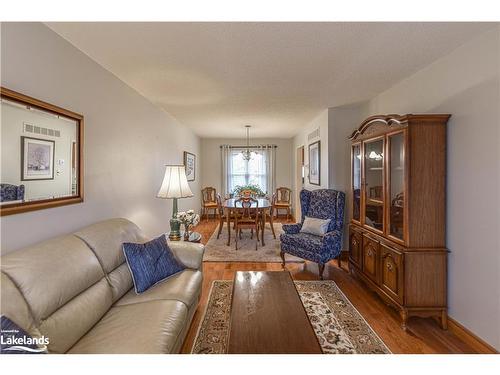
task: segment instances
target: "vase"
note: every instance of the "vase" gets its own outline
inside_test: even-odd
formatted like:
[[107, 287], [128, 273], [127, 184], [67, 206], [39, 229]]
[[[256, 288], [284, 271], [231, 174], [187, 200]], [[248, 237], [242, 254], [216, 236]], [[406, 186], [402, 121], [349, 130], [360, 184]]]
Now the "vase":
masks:
[[184, 240], [187, 241], [189, 240], [189, 236], [190, 236], [189, 230], [190, 224], [184, 224]]

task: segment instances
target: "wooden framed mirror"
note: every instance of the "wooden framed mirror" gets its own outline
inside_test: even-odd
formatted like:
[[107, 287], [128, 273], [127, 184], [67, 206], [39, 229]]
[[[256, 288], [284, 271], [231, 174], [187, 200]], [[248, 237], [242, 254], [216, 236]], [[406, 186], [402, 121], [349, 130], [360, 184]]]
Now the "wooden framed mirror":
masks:
[[83, 202], [83, 139], [84, 119], [82, 115], [73, 112], [5, 88], [1, 87], [1, 139], [0, 212], [1, 216]]

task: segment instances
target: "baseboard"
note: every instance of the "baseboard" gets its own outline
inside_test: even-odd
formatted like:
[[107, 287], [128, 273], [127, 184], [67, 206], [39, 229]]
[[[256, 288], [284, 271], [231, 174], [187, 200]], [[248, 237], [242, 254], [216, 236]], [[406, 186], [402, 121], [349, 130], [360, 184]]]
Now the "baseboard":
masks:
[[498, 351], [493, 347], [463, 326], [451, 317], [448, 317], [448, 330], [455, 334], [458, 337], [476, 350], [479, 354], [498, 354]]

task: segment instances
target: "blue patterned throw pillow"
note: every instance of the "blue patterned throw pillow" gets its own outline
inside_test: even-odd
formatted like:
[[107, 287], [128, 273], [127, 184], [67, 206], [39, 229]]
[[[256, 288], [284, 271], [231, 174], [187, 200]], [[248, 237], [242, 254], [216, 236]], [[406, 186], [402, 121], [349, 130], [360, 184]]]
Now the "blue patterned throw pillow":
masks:
[[179, 263], [172, 252], [167, 243], [165, 235], [161, 236], [144, 244], [128, 243], [123, 243], [123, 250], [128, 265], [132, 275], [135, 291], [138, 294], [142, 293], [151, 287], [172, 275], [184, 270], [184, 266]]

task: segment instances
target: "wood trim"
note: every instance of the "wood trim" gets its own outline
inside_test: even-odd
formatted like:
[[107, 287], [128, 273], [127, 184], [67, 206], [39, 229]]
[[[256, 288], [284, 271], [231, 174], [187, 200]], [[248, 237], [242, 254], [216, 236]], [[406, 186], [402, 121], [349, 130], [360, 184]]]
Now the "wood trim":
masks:
[[395, 114], [391, 114], [387, 115], [376, 115], [369, 117], [364, 121], [360, 125], [350, 136], [348, 139], [353, 140], [357, 138], [358, 136], [363, 135], [370, 126], [375, 123], [382, 123], [388, 126], [388, 127], [400, 125], [406, 126], [412, 120], [416, 120], [422, 122], [446, 122], [451, 115], [447, 114], [422, 114], [418, 115], [412, 114], [403, 115], [403, 116]]
[[475, 349], [477, 353], [484, 354], [498, 354], [498, 351], [494, 347], [487, 343], [472, 332], [463, 326], [453, 318], [448, 317], [448, 329], [466, 343]]
[[[321, 141], [319, 140], [308, 145], [308, 159], [309, 171], [308, 176], [309, 184], [317, 186], [321, 186]], [[310, 174], [311, 164], [310, 155], [311, 147], [315, 145], [318, 144], [318, 183], [315, 183], [311, 182]]]
[[35, 107], [58, 115], [62, 115], [71, 119], [76, 119], [81, 120], [84, 118], [83, 115], [77, 113], [40, 100], [17, 92], [4, 87], [0, 87], [0, 92], [2, 98], [8, 99]]
[[[361, 225], [362, 209], [363, 180], [362, 167], [362, 161], [363, 157], [362, 150], [362, 142], [354, 142], [351, 145], [350, 153], [351, 151], [351, 161], [350, 165], [351, 175], [351, 196], [352, 194], [350, 205], [351, 218], [351, 222]], [[360, 185], [360, 190], [359, 195], [360, 193], [359, 204], [359, 220], [354, 219], [354, 159], [354, 151], [353, 153], [355, 147], [359, 147], [359, 153], [360, 159], [359, 163]]]
[[[393, 131], [386, 134], [386, 141], [385, 154], [387, 157], [385, 164], [387, 169], [385, 183], [386, 181], [386, 192], [387, 202], [385, 206], [386, 210], [385, 214], [386, 220], [387, 230], [384, 235], [391, 240], [402, 245], [407, 245], [409, 216], [409, 213], [407, 201], [409, 194], [408, 190], [409, 184], [408, 153], [406, 149], [409, 144], [409, 138], [407, 129], [399, 129], [394, 131]], [[404, 217], [403, 222], [403, 240], [390, 234], [391, 226], [391, 208], [392, 200], [391, 191], [392, 185], [391, 181], [392, 175], [392, 162], [389, 156], [393, 154], [390, 151], [392, 140], [391, 142], [391, 137], [402, 133], [404, 139], [403, 156], [403, 161], [404, 175], [403, 180], [404, 206], [403, 213]]]
[[84, 202], [84, 162], [83, 157], [84, 135], [84, 116], [66, 109], [57, 106], [17, 92], [0, 86], [0, 98], [12, 101], [74, 120], [77, 124], [77, 152], [78, 158], [77, 162], [78, 170], [78, 175], [77, 194], [72, 196], [52, 199], [48, 199], [18, 203], [7, 204], [0, 206], [0, 216], [4, 216], [14, 214], [56, 207]]

